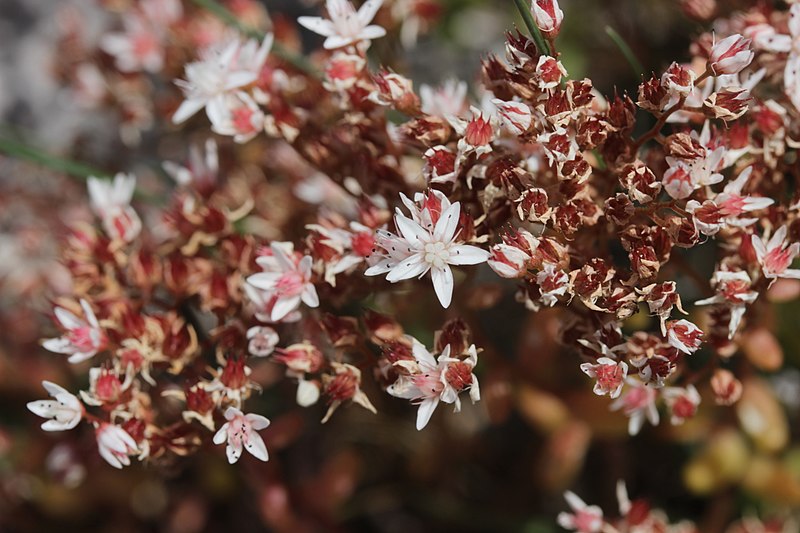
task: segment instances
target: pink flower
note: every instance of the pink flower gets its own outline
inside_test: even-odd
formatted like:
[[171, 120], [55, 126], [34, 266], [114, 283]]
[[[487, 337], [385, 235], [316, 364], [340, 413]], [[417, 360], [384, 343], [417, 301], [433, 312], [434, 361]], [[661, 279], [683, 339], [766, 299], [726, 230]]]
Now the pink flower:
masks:
[[734, 34], [713, 45], [709, 59], [709, 66], [715, 75], [726, 74], [734, 74], [738, 73], [748, 66], [754, 57], [754, 53], [750, 48], [751, 41], [738, 34]]
[[284, 364], [293, 373], [302, 375], [306, 373], [315, 373], [319, 372], [325, 362], [325, 358], [321, 351], [314, 345], [306, 341], [307, 342], [297, 343], [281, 349], [279, 347], [275, 360]]
[[642, 427], [646, 418], [653, 426], [658, 425], [659, 421], [659, 414], [655, 402], [657, 393], [654, 388], [649, 387], [637, 379], [629, 377], [625, 379], [628, 386], [624, 394], [615, 400], [611, 405], [611, 410], [616, 410], [623, 409], [625, 415], [629, 417], [628, 433], [632, 436], [638, 434]]
[[726, 226], [732, 226], [743, 227], [754, 224], [758, 218], [738, 218], [744, 213], [763, 209], [773, 204], [774, 200], [770, 198], [760, 197], [743, 196], [742, 191], [752, 172], [752, 165], [743, 170], [735, 180], [727, 184], [721, 193], [701, 204], [694, 199], [686, 203], [686, 210], [693, 215], [695, 225], [700, 232], [710, 236], [714, 235]]
[[711, 281], [716, 290], [716, 294], [712, 297], [697, 301], [695, 305], [707, 305], [714, 304], [727, 306], [730, 310], [729, 339], [732, 339], [736, 332], [746, 309], [746, 305], [755, 301], [758, 296], [758, 292], [750, 290], [751, 286], [751, 279], [747, 272], [743, 271], [730, 272], [726, 271], [716, 271], [712, 277]]
[[553, 38], [558, 35], [564, 16], [563, 12], [559, 6], [558, 0], [534, 0], [530, 9], [537, 27], [548, 37]]
[[424, 155], [425, 162], [423, 173], [431, 183], [450, 183], [455, 182], [458, 176], [457, 157], [450, 149], [442, 145], [437, 145], [427, 150]]
[[624, 361], [616, 361], [607, 357], [601, 357], [594, 363], [584, 363], [580, 365], [581, 370], [587, 375], [596, 380], [593, 392], [598, 395], [602, 396], [607, 394], [613, 399], [617, 398], [620, 394], [627, 376], [628, 366]]
[[120, 379], [116, 372], [107, 368], [96, 367], [89, 370], [89, 383], [90, 387], [89, 391], [80, 391], [81, 398], [87, 405], [98, 406], [106, 404], [114, 404], [119, 401], [120, 395], [132, 385], [133, 377], [133, 370], [132, 366], [128, 366], [128, 371], [126, 374], [124, 381]]
[[349, 0], [326, 0], [326, 7], [329, 19], [319, 17], [303, 16], [298, 18], [298, 24], [316, 33], [325, 37], [324, 48], [330, 50], [365, 41], [369, 41], [382, 37], [386, 34], [386, 30], [379, 26], [370, 24], [383, 3], [383, 0], [367, 0], [357, 12]]
[[671, 423], [674, 425], [681, 425], [688, 419], [693, 417], [696, 413], [698, 405], [700, 404], [701, 398], [696, 388], [690, 384], [686, 388], [678, 387], [668, 387], [662, 390], [662, 394], [667, 405], [671, 413]]
[[142, 70], [155, 73], [161, 70], [164, 60], [164, 48], [161, 41], [161, 35], [141, 17], [136, 14], [132, 14], [123, 19], [124, 33], [111, 33], [103, 36], [99, 43], [102, 50], [115, 57], [117, 68], [123, 72], [137, 72]]
[[265, 63], [273, 42], [273, 34], [268, 34], [260, 44], [254, 40], [243, 42], [237, 37], [227, 42], [204, 50], [201, 55], [201, 59], [185, 66], [186, 79], [175, 82], [183, 90], [185, 99], [171, 119], [176, 125], [186, 121], [204, 107], [209, 117], [224, 114], [226, 95], [256, 81]]
[[325, 281], [332, 286], [336, 286], [336, 276], [351, 270], [358, 265], [366, 261], [375, 248], [376, 234], [374, 230], [357, 222], [352, 221], [347, 229], [336, 227], [330, 227], [319, 224], [310, 224], [305, 228], [314, 232], [311, 247], [311, 254], [318, 258], [318, 264], [323, 264]]
[[107, 423], [101, 423], [96, 429], [96, 438], [100, 455], [113, 467], [119, 469], [130, 464], [129, 456], [133, 454], [138, 453], [136, 441], [123, 429], [119, 426]]
[[481, 398], [477, 378], [472, 371], [477, 363], [477, 351], [474, 345], [469, 347], [466, 359], [451, 357], [449, 343], [437, 359], [416, 339], [410, 338], [412, 342], [412, 351], [415, 361], [401, 360], [394, 363], [410, 373], [398, 377], [397, 381], [387, 388], [387, 393], [395, 397], [407, 399], [419, 404], [416, 426], [417, 430], [422, 430], [427, 424], [440, 401], [455, 405], [455, 412], [459, 412], [461, 408], [459, 393], [468, 389], [473, 404]]
[[749, 180], [753, 167], [749, 166], [739, 174], [735, 180], [727, 184], [722, 192], [714, 198], [714, 203], [720, 206], [722, 210], [722, 214], [731, 225], [744, 226], [754, 223], [757, 219], [735, 219], [740, 215], [746, 212], [754, 211], [766, 208], [775, 203], [771, 198], [760, 197], [742, 196], [742, 190]]
[[750, 91], [744, 88], [738, 87], [725, 87], [707, 97], [703, 102], [704, 109], [714, 117], [726, 121], [734, 120], [740, 117], [746, 112], [751, 101]]
[[139, 234], [142, 227], [141, 220], [130, 204], [136, 187], [136, 180], [135, 176], [122, 173], [118, 173], [112, 181], [93, 177], [88, 178], [87, 183], [92, 209], [100, 218], [105, 232], [111, 239], [128, 243], [134, 240]]
[[684, 319], [666, 322], [667, 336], [668, 343], [673, 347], [687, 354], [693, 354], [702, 344], [703, 332], [693, 323]]
[[68, 310], [57, 306], [54, 311], [56, 319], [66, 332], [61, 338], [46, 339], [43, 343], [43, 348], [56, 353], [71, 355], [67, 360], [72, 363], [78, 363], [89, 359], [106, 347], [108, 340], [105, 333], [100, 327], [96, 317], [90, 306], [84, 299], [80, 301], [86, 320], [81, 320]]
[[790, 244], [786, 239], [787, 235], [787, 230], [786, 226], [782, 226], [775, 233], [766, 244], [761, 238], [756, 235], [752, 235], [752, 245], [755, 250], [758, 261], [761, 266], [765, 277], [771, 279], [781, 278], [800, 279], [800, 269], [790, 269], [789, 267], [800, 252], [800, 243], [794, 243]]
[[572, 511], [572, 513], [563, 512], [558, 515], [557, 520], [558, 524], [563, 528], [581, 533], [599, 533], [602, 529], [604, 524], [603, 513], [601, 509], [597, 506], [589, 506], [579, 497], [571, 491], [565, 491], [564, 496]]
[[413, 89], [412, 81], [406, 77], [390, 71], [382, 70], [372, 76], [376, 89], [370, 93], [367, 99], [379, 105], [392, 107], [402, 112], [409, 114], [415, 114], [419, 109], [419, 100]]
[[271, 354], [274, 350], [280, 339], [277, 333], [273, 328], [264, 326], [255, 326], [248, 329], [247, 336], [249, 340], [248, 347], [248, 352], [252, 355], [258, 357], [265, 357]]
[[251, 455], [264, 462], [268, 461], [268, 451], [262, 438], [256, 431], [262, 430], [269, 426], [270, 422], [267, 418], [256, 414], [243, 414], [240, 410], [229, 406], [224, 415], [227, 422], [221, 426], [213, 438], [213, 442], [218, 445], [227, 442], [226, 453], [229, 463], [233, 464], [237, 462], [241, 456], [243, 449], [247, 450]]
[[[674, 199], [683, 199], [688, 197], [696, 190], [702, 187], [718, 183], [725, 178], [718, 172], [723, 166], [723, 159], [725, 155], [725, 150], [722, 146], [713, 149], [705, 148], [703, 156], [689, 160], [667, 157], [666, 160], [670, 167], [664, 174], [662, 182], [667, 193]], [[695, 139], [702, 143], [702, 139]]]
[[310, 307], [317, 307], [319, 303], [318, 295], [311, 279], [312, 257], [304, 256], [298, 261], [298, 255], [292, 251], [291, 243], [283, 243], [273, 242], [270, 247], [271, 255], [258, 257], [256, 261], [265, 272], [254, 274], [247, 278], [247, 283], [275, 298], [270, 317], [271, 321], [276, 322], [282, 319], [297, 309], [301, 301]]
[[746, 28], [747, 35], [752, 37], [757, 47], [771, 52], [788, 53], [783, 73], [785, 94], [789, 97], [795, 108], [800, 109], [800, 4], [792, 3], [789, 12], [789, 18], [788, 22], [789, 34], [777, 34], [774, 27], [768, 24], [757, 24]]
[[325, 67], [325, 79], [324, 84], [326, 89], [330, 91], [341, 92], [345, 91], [353, 87], [363, 72], [366, 62], [361, 56], [342, 52], [336, 52], [328, 61]]
[[439, 86], [435, 88], [425, 84], [421, 85], [419, 90], [421, 102], [421, 108], [424, 113], [444, 118], [450, 116], [459, 116], [467, 109], [467, 83], [456, 79], [449, 79]]
[[212, 131], [220, 135], [233, 137], [234, 141], [241, 144], [246, 143], [264, 130], [265, 122], [265, 115], [252, 98], [246, 93], [239, 91], [234, 93], [226, 94], [224, 98], [220, 100], [220, 105], [208, 106], [207, 114], [212, 126]]

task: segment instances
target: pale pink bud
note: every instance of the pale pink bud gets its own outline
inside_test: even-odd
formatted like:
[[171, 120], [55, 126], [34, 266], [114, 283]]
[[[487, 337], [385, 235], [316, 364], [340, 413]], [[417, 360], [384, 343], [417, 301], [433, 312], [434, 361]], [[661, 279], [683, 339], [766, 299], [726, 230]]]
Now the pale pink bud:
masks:
[[527, 253], [516, 247], [501, 243], [493, 246], [491, 250], [491, 254], [487, 264], [500, 276], [506, 278], [516, 278], [523, 277], [527, 271], [527, 264], [531, 257]]
[[734, 74], [738, 73], [748, 66], [754, 57], [754, 53], [750, 48], [751, 41], [738, 34], [734, 34], [713, 45], [709, 59], [709, 64], [711, 69], [715, 75], [726, 74]]
[[498, 99], [493, 99], [492, 102], [498, 109], [498, 113], [503, 123], [509, 131], [517, 135], [521, 135], [527, 131], [531, 124], [531, 112], [529, 107], [525, 104], [520, 102], [506, 101]]
[[564, 15], [558, 4], [558, 0], [533, 0], [531, 11], [535, 22], [538, 28], [548, 37], [553, 38], [557, 36], [560, 30]]

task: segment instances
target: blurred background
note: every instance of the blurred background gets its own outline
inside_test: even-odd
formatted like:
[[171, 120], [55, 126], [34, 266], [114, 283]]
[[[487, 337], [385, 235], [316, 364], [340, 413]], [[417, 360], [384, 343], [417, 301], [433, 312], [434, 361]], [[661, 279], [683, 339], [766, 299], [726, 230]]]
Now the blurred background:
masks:
[[[294, 391], [275, 364], [259, 370], [265, 393], [251, 401], [252, 410], [269, 416], [274, 424], [262, 433], [272, 456], [265, 465], [248, 456], [232, 468], [217, 446], [157, 468], [139, 464], [118, 472], [101, 461], [89, 426], [65, 433], [44, 433], [24, 404], [43, 397], [42, 379], [84, 388], [82, 373], [40, 347], [39, 340], [56, 334], [49, 316], [52, 298], [69, 292], [70, 277], [56, 257], [68, 224], [90, 219], [83, 181], [19, 159], [0, 156], [0, 447], [0, 531], [222, 531], [510, 531], [532, 533], [558, 531], [554, 517], [566, 507], [561, 493], [569, 488], [613, 515], [617, 479], [625, 480], [632, 497], [645, 497], [675, 520], [694, 519], [704, 533], [720, 531], [741, 515], [778, 516], [800, 505], [800, 369], [798, 304], [776, 304], [774, 316], [763, 318], [771, 326], [745, 340], [744, 354], [766, 372], [748, 377], [747, 393], [735, 409], [703, 404], [698, 417], [681, 427], [661, 426], [629, 439], [623, 414], [608, 412], [608, 402], [595, 396], [578, 368], [578, 358], [557, 342], [562, 320], [558, 310], [529, 314], [513, 300], [513, 287], [487, 282], [474, 298], [494, 302], [491, 310], [478, 301], [464, 318], [472, 327], [476, 345], [486, 347], [479, 370], [483, 401], [455, 417], [442, 408], [424, 432], [414, 430], [415, 408], [368, 385], [366, 391], [380, 412], [377, 416], [358, 408], [340, 409], [327, 425], [319, 425], [325, 406], [302, 409], [293, 404]], [[112, 61], [92, 50], [102, 32], [119, 27], [126, 0], [0, 0], [0, 135], [106, 171], [135, 171], [150, 198], [167, 197], [171, 186], [155, 169], [159, 160], [183, 160], [187, 144], [208, 136], [208, 131], [176, 130], [165, 117], [178, 94], [165, 76], [123, 77], [107, 84], [111, 96], [92, 95], [90, 70], [78, 70], [94, 59], [104, 73]], [[672, 61], [688, 60], [691, 40], [710, 26], [686, 17], [677, 0], [561, 0], [566, 16], [558, 46], [572, 78], [590, 77], [601, 93], [635, 92], [639, 80], [604, 30], [609, 25], [623, 37], [647, 71], [660, 71]], [[455, 76], [477, 86], [481, 59], [491, 52], [503, 54], [504, 33], [521, 24], [512, 0], [395, 0], [421, 8], [414, 26], [373, 44], [372, 57], [421, 83], [436, 84]], [[408, 306], [395, 315], [408, 331], [430, 346], [434, 331], [451, 316], [437, 306]], [[318, 9], [312, 1], [261, 1], [276, 29]], [[295, 45], [309, 52], [321, 43], [305, 31]], [[775, 301], [791, 300], [800, 289], [788, 283]], [[721, 15], [753, 2], [718, 2]], [[640, 312], [629, 327], [646, 327], [650, 318]], [[258, 154], [244, 153], [244, 163], [258, 162]], [[182, 63], [167, 66], [179, 77]]]

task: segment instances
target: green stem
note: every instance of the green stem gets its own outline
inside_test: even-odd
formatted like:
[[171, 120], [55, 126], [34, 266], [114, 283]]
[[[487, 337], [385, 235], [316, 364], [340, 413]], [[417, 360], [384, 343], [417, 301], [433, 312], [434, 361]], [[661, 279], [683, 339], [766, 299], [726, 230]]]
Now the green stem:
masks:
[[605, 31], [608, 36], [609, 36], [619, 49], [631, 67], [636, 77], [640, 77], [644, 72], [644, 68], [640, 61], [637, 59], [632, 50], [619, 34], [611, 26], [606, 26]]
[[[110, 180], [114, 175], [86, 164], [49, 154], [18, 141], [5, 137], [0, 137], [0, 152], [12, 158], [28, 161], [42, 166], [51, 170], [83, 180], [93, 177]], [[160, 199], [155, 195], [143, 192], [140, 188], [136, 188], [135, 199], [152, 203], [157, 203]]]
[[[247, 37], [261, 41], [265, 38], [266, 34], [262, 31], [247, 25], [237, 18], [235, 14], [215, 0], [191, 0], [194, 4], [208, 11], [226, 24], [234, 28]], [[319, 73], [315, 66], [308, 61], [305, 57], [293, 53], [287, 50], [279, 43], [273, 43], [271, 53], [302, 71], [319, 78]]]
[[109, 174], [105, 172], [84, 164], [45, 153], [17, 141], [6, 138], [0, 138], [0, 152], [14, 158], [26, 160], [43, 166], [55, 171], [64, 173], [82, 179], [86, 179], [90, 176], [109, 178]]
[[525, 0], [514, 0], [516, 6], [540, 53], [548, 55], [552, 55], [550, 48], [544, 39], [539, 29], [536, 25], [532, 17], [530, 7]]

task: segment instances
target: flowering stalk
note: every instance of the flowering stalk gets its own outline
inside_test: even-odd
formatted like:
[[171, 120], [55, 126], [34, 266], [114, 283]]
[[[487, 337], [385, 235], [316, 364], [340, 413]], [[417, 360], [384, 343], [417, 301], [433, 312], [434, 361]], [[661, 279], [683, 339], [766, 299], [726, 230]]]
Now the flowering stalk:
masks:
[[71, 176], [82, 179], [86, 179], [91, 176], [109, 176], [103, 172], [83, 163], [51, 155], [18, 141], [8, 138], [0, 138], [0, 152], [7, 154], [8, 156], [26, 160], [43, 166], [51, 169], [57, 172], [62, 172]]

